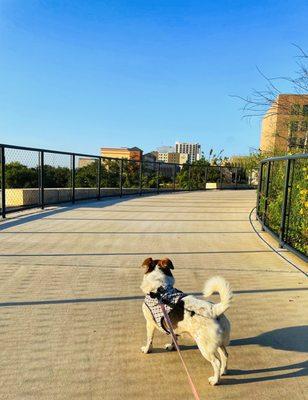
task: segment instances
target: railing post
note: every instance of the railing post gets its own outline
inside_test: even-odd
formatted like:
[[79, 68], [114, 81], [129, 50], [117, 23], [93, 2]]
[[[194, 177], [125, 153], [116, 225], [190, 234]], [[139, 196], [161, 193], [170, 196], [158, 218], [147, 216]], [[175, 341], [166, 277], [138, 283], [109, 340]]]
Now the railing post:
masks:
[[160, 182], [159, 183], [160, 168], [160, 162], [158, 162], [157, 167], [157, 193], [158, 195], [160, 190], [159, 186]]
[[123, 159], [124, 158], [120, 159], [120, 172], [119, 177], [120, 193], [120, 197], [124, 196], [123, 195]]
[[99, 157], [98, 160], [98, 172], [97, 170], [98, 176], [98, 195], [97, 199], [100, 200], [101, 198], [101, 177], [102, 173], [101, 162], [101, 157]]
[[279, 237], [279, 246], [282, 247], [284, 242], [285, 236], [286, 219], [287, 213], [288, 196], [289, 188], [289, 183], [290, 171], [291, 161], [289, 158], [286, 162], [285, 174], [284, 189], [283, 199], [281, 217], [281, 223]]
[[72, 165], [72, 202], [74, 205], [75, 201], [75, 171], [76, 173], [75, 168], [75, 154], [73, 154], [71, 155]]
[[260, 201], [262, 185], [263, 173], [263, 163], [260, 163], [259, 172], [258, 188], [257, 195], [256, 213], [257, 216], [259, 216]]
[[45, 205], [44, 190], [45, 190], [44, 173], [44, 151], [41, 151], [40, 154], [40, 197], [41, 209], [44, 209]]
[[204, 175], [205, 183], [204, 190], [207, 190], [207, 182], [208, 172], [208, 168], [206, 165], [205, 170], [205, 177]]
[[[268, 161], [267, 175], [266, 178], [265, 195], [264, 194], [265, 199], [264, 204], [264, 213], [262, 217], [262, 221], [263, 225], [265, 224], [266, 212], [267, 214], [268, 199], [269, 187], [270, 181], [271, 163], [272, 162]], [[262, 229], [264, 230], [263, 226]]]
[[176, 187], [176, 182], [175, 180], [176, 176], [176, 172], [177, 164], [174, 164], [173, 175], [173, 190], [174, 192], [176, 188], [175, 185]]
[[189, 186], [188, 190], [191, 191], [191, 164], [189, 164], [188, 169], [188, 174]]
[[5, 148], [3, 145], [1, 148], [1, 200], [2, 206], [1, 208], [2, 218], [6, 218], [6, 201], [5, 196], [6, 184], [5, 177], [6, 179], [5, 169], [6, 165], [5, 164]]
[[236, 167], [235, 170], [235, 189], [237, 189], [237, 185], [238, 173], [238, 167]]
[[142, 176], [143, 178], [142, 173], [143, 175], [142, 161], [140, 161], [139, 168], [139, 194], [141, 197], [142, 193]]
[[220, 167], [220, 178], [219, 185], [219, 189], [222, 189], [222, 166], [220, 165], [219, 169]]

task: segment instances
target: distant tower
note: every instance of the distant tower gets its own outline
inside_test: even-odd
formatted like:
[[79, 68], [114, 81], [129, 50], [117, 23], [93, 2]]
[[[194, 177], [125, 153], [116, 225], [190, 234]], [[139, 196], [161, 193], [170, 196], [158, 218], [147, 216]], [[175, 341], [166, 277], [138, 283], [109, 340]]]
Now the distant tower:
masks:
[[176, 141], [175, 146], [176, 153], [188, 154], [189, 160], [189, 162], [193, 162], [200, 159], [201, 157], [201, 145], [198, 143], [191, 143], [177, 142]]

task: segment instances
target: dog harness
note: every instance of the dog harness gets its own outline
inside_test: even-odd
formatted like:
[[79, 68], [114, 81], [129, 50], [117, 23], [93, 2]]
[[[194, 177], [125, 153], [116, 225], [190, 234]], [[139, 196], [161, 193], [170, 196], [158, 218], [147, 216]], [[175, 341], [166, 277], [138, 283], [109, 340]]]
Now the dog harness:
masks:
[[146, 295], [144, 301], [145, 304], [148, 308], [151, 313], [153, 318], [159, 327], [164, 330], [166, 334], [170, 334], [169, 330], [164, 326], [163, 322], [164, 318], [160, 303], [164, 303], [166, 311], [169, 315], [170, 312], [177, 304], [182, 298], [186, 296], [183, 292], [175, 288], [171, 287], [161, 287], [157, 293], [151, 293]]

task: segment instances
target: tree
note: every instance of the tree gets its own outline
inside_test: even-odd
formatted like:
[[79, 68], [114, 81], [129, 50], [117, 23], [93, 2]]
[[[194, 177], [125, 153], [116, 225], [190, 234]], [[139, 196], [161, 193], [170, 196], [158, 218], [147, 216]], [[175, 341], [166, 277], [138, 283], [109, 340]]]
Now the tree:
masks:
[[97, 162], [96, 160], [85, 166], [78, 168], [77, 167], [75, 181], [76, 187], [90, 187], [94, 188], [97, 187], [98, 183], [98, 167]]
[[[275, 135], [288, 142], [288, 147], [293, 148], [296, 152], [296, 148], [303, 149], [307, 149], [308, 145], [308, 55], [303, 49], [296, 45], [294, 45], [297, 49], [299, 53], [296, 60], [297, 70], [293, 76], [286, 76], [268, 77], [257, 67], [258, 71], [265, 81], [265, 88], [261, 90], [253, 88], [251, 94], [245, 97], [236, 95], [232, 96], [240, 99], [244, 104], [242, 108], [244, 118], [261, 117], [269, 118], [276, 115], [291, 116], [288, 120], [287, 124], [290, 131], [298, 128], [297, 121], [292, 121], [292, 116], [300, 117], [301, 131], [304, 132], [304, 138], [294, 138], [291, 134], [289, 138], [279, 132], [275, 132]], [[279, 101], [279, 95], [283, 94], [282, 85], [286, 83], [290, 86], [295, 94], [300, 94], [307, 100], [307, 104], [303, 106], [294, 103], [286, 98], [282, 101]], [[271, 155], [280, 155], [273, 151]]]
[[120, 179], [120, 160], [108, 159], [104, 159], [103, 157], [101, 167], [101, 187], [111, 188], [115, 188], [119, 187]]
[[33, 188], [38, 187], [38, 180], [39, 176], [37, 167], [28, 167], [18, 162], [13, 162], [6, 164], [6, 188]]
[[71, 186], [71, 172], [70, 168], [66, 167], [59, 167], [61, 166], [56, 167], [49, 165], [44, 165], [44, 184], [46, 188], [67, 188]]

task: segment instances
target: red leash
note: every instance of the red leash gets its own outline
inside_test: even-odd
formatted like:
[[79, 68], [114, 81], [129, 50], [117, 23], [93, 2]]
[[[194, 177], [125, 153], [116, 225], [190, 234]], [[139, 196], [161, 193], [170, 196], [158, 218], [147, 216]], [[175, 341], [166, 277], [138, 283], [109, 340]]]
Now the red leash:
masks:
[[168, 314], [166, 311], [164, 304], [159, 301], [165, 321], [168, 326], [174, 344], [181, 360], [183, 366], [188, 378], [189, 383], [191, 387], [192, 392], [194, 396], [195, 400], [200, 400], [200, 398], [191, 377], [187, 367], [181, 354], [179, 346], [177, 342], [176, 336], [173, 330], [172, 324]]

